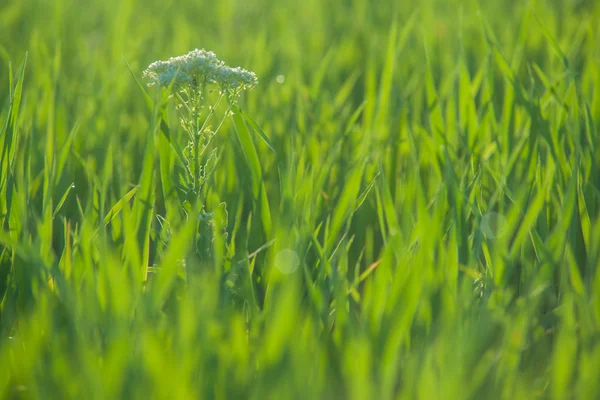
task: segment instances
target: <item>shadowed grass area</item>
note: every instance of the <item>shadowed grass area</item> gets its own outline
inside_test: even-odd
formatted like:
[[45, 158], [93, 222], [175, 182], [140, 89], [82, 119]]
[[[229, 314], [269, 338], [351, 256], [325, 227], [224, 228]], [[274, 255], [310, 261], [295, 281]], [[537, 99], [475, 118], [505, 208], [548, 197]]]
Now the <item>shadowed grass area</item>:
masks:
[[[10, 399], [221, 398], [478, 399], [597, 399], [600, 395], [600, 169], [600, 27], [600, 3], [593, 1], [445, 1], [289, 0], [151, 1], [125, 0], [7, 0], [0, 4], [0, 375], [0, 394]], [[141, 73], [151, 62], [186, 53], [196, 47], [211, 50], [228, 63], [256, 71], [260, 84], [244, 94], [211, 143], [218, 161], [202, 188], [201, 202], [190, 207], [182, 191], [184, 171], [181, 154], [188, 140], [167, 94], [145, 86]]]

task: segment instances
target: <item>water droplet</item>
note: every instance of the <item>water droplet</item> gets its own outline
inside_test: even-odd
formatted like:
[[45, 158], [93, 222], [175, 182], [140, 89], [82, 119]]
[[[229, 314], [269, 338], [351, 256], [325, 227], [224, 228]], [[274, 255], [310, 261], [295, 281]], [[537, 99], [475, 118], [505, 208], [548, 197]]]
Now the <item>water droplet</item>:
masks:
[[284, 75], [278, 75], [276, 78], [277, 83], [281, 84], [284, 83], [285, 79]]

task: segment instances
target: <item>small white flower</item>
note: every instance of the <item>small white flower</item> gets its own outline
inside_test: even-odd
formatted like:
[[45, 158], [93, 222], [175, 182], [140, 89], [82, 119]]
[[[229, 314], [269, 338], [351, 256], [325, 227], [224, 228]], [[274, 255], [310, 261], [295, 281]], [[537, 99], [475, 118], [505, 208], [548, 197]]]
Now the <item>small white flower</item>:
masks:
[[166, 87], [172, 83], [176, 87], [184, 86], [193, 83], [193, 77], [187, 74], [185, 70], [174, 64], [167, 61], [158, 61], [151, 64], [143, 74], [143, 77], [150, 80], [147, 86], [153, 86]]
[[226, 65], [223, 61], [219, 60], [213, 52], [202, 49], [196, 49], [186, 54], [178, 57], [173, 57], [166, 61], [157, 61], [150, 64], [143, 74], [144, 78], [150, 79], [149, 86], [167, 87], [173, 82], [174, 87], [179, 88], [189, 86], [196, 86], [204, 83], [209, 84], [215, 83], [220, 85], [224, 89], [235, 91], [249, 89], [258, 84], [258, 80], [255, 74], [239, 67], [233, 68]]
[[258, 85], [258, 80], [254, 72], [248, 71], [239, 67], [232, 68], [225, 66], [220, 69], [216, 80], [223, 87], [227, 89], [248, 89]]

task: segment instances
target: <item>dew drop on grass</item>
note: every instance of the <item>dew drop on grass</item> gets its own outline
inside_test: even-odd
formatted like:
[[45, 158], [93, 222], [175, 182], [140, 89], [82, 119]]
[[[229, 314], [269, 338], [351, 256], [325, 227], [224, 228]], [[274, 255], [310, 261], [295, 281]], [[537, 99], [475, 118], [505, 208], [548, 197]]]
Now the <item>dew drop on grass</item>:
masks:
[[285, 79], [284, 75], [278, 75], [276, 78], [276, 82], [280, 84], [283, 84], [285, 80]]

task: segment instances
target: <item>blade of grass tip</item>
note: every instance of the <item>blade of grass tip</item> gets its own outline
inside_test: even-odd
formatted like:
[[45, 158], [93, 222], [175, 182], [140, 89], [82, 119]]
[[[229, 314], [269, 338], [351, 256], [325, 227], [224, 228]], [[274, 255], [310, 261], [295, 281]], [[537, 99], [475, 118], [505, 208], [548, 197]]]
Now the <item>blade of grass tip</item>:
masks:
[[260, 137], [267, 145], [274, 154], [277, 154], [271, 142], [268, 137], [259, 125], [244, 111], [238, 106], [234, 105], [235, 110], [241, 114], [247, 122]]
[[380, 185], [375, 186], [375, 194], [376, 212], [378, 220], [379, 227], [381, 234], [384, 247], [387, 243], [388, 234], [387, 233], [385, 221], [386, 219], [386, 213], [384, 208]]
[[312, 240], [312, 244], [315, 248], [318, 254], [319, 258], [321, 262], [321, 268], [319, 268], [319, 278], [323, 278], [327, 275], [331, 274], [331, 267], [325, 253], [324, 249], [319, 242], [316, 231], [314, 232], [311, 238]]
[[[15, 186], [15, 177], [13, 172], [15, 169], [15, 164], [17, 157], [17, 151], [19, 131], [17, 127], [18, 125], [18, 117], [26, 64], [27, 60], [27, 52], [15, 87], [14, 92], [12, 92], [12, 69], [10, 73], [10, 82], [11, 94], [7, 119], [3, 130], [6, 134], [4, 138], [4, 144], [2, 152], [2, 158], [0, 162], [0, 185], [4, 187], [6, 199], [6, 215], [3, 222], [3, 227], [8, 228], [9, 223], [13, 197], [13, 190]], [[3, 181], [6, 176], [6, 182]], [[4, 161], [6, 158], [6, 166]], [[6, 172], [3, 168], [7, 168]]]
[[352, 285], [348, 291], [349, 294], [351, 290], [356, 290], [360, 284], [368, 278], [379, 265], [381, 261], [381, 259], [380, 259], [371, 264], [366, 270], [362, 272]]
[[14, 178], [13, 174], [9, 169], [8, 173], [6, 185], [4, 189], [6, 198], [5, 202], [6, 212], [3, 219], [2, 226], [4, 229], [8, 229], [9, 226], [10, 216], [12, 209], [12, 204], [14, 189], [13, 191], [14, 185]]
[[465, 132], [465, 142], [470, 150], [475, 147], [479, 135], [476, 134], [479, 128], [479, 121], [476, 112], [477, 107], [475, 103], [476, 94], [482, 81], [482, 78], [484, 69], [480, 68], [475, 78], [471, 79], [466, 62], [464, 59], [461, 66], [460, 74], [459, 93], [461, 123], [461, 127]]
[[271, 237], [272, 226], [271, 217], [271, 213], [265, 186], [263, 182], [261, 185], [260, 202], [261, 219], [263, 224], [264, 231], [267, 238]]
[[359, 197], [357, 201], [357, 204], [354, 210], [355, 213], [362, 205], [368, 196], [375, 184], [377, 180], [381, 173], [381, 170], [379, 170], [363, 192]]
[[555, 85], [551, 84], [548, 78], [537, 64], [534, 62], [531, 64], [538, 77], [542, 83], [549, 92], [554, 100], [563, 107], [564, 111], [568, 113], [569, 109], [567, 105], [560, 99], [555, 89]]
[[0, 44], [0, 55], [4, 60], [8, 66], [9, 71], [9, 98], [12, 97], [12, 82], [13, 84], [12, 75], [12, 67], [10, 59], [10, 56], [7, 50], [4, 46]]
[[118, 201], [112, 207], [105, 217], [103, 221], [105, 226], [109, 224], [112, 219], [123, 209], [124, 204], [130, 200], [137, 192], [139, 188], [136, 186], [126, 194]]
[[354, 87], [357, 81], [361, 74], [360, 70], [355, 70], [346, 80], [339, 90], [335, 96], [334, 101], [334, 108], [338, 109], [345, 103], [351, 94]]
[[65, 249], [61, 258], [61, 265], [63, 266], [62, 270], [64, 274], [67, 278], [69, 277], [72, 269], [72, 244], [71, 246], [72, 236], [71, 221], [63, 217], [64, 235]]
[[500, 137], [502, 138], [502, 150], [501, 154], [503, 159], [503, 164], [506, 165], [506, 160], [510, 155], [511, 151], [514, 147], [514, 139], [515, 135], [514, 131], [515, 117], [515, 109], [517, 105], [516, 95], [515, 91], [520, 88], [520, 84], [515, 79], [514, 73], [502, 54], [495, 46], [493, 50], [494, 53], [496, 64], [510, 84], [505, 84], [504, 100], [502, 108], [502, 129]]
[[328, 259], [329, 263], [334, 262], [334, 258], [339, 249], [341, 248], [342, 244], [346, 244], [348, 242], [347, 238], [349, 231], [345, 230], [340, 239], [336, 245], [331, 252]]
[[334, 53], [333, 51], [335, 47], [333, 46], [327, 50], [327, 52], [320, 62], [312, 77], [313, 81], [310, 90], [311, 97], [313, 98], [317, 97], [321, 87], [322, 82], [328, 69], [328, 67], [332, 59]]
[[[157, 122], [161, 120], [159, 114], [162, 108], [157, 99], [155, 99], [152, 114], [152, 118], [147, 130], [145, 148], [142, 164], [143, 166], [137, 187], [139, 187], [141, 191], [135, 200], [132, 213], [136, 221], [138, 230], [138, 239], [139, 247], [143, 249], [144, 258], [146, 257], [149, 244], [149, 233], [155, 205], [155, 194], [157, 185], [155, 181], [156, 159], [156, 141], [157, 131], [161, 128]], [[155, 93], [158, 99], [159, 93]], [[147, 267], [146, 263], [143, 268]]]
[[4, 142], [0, 164], [0, 173], [3, 181], [6, 175], [3, 170], [5, 168], [4, 161], [6, 159], [6, 168], [14, 161], [15, 147], [13, 144], [18, 142], [18, 136], [19, 130], [17, 129], [19, 112], [24, 78], [27, 61], [27, 53], [26, 53], [13, 93], [13, 82], [12, 65], [9, 65], [10, 72], [9, 77], [9, 86], [11, 91], [7, 119], [1, 133], [6, 133], [4, 140]]
[[12, 95], [13, 112], [12, 116], [13, 120], [13, 125], [17, 125], [17, 119], [19, 112], [21, 100], [25, 71], [27, 63], [28, 57], [28, 52], [26, 52], [24, 58], [20, 73], [19, 74], [13, 96]]
[[[0, 139], [8, 129], [9, 123], [11, 119], [12, 105], [12, 97], [9, 97], [9, 105], [8, 107], [6, 119], [5, 119], [3, 124], [0, 128]], [[0, 166], [1, 168], [1, 163]]]
[[596, 162], [596, 158], [594, 150], [596, 149], [595, 143], [597, 138], [596, 131], [594, 125], [594, 120], [591, 113], [590, 106], [579, 81], [575, 81], [575, 85], [578, 97], [582, 103], [584, 124], [585, 128], [585, 136], [589, 146], [592, 162]]
[[402, 50], [408, 41], [409, 36], [412, 31], [417, 20], [418, 10], [414, 10], [406, 22], [404, 23], [402, 28], [398, 35], [396, 50], [398, 51]]
[[121, 262], [123, 266], [128, 265], [132, 274], [139, 283], [148, 279], [148, 269], [149, 263], [145, 263], [143, 250], [138, 240], [138, 227], [137, 222], [133, 216], [133, 206], [127, 201], [123, 202], [120, 212], [121, 217], [112, 220], [122, 225], [119, 228], [115, 226], [114, 228], [119, 230], [123, 241]]
[[581, 274], [582, 270], [578, 264], [577, 258], [577, 254], [574, 254], [575, 250], [571, 247], [567, 246], [565, 250], [564, 261], [566, 268], [566, 273], [569, 277], [570, 287], [572, 291], [582, 298], [587, 298], [586, 290], [583, 279], [586, 278]]
[[494, 54], [497, 65], [500, 69], [503, 74], [508, 78], [510, 82], [516, 85], [515, 79], [514, 77], [514, 73], [511, 67], [505, 59], [503, 55], [499, 50], [498, 48], [494, 48]]
[[173, 138], [171, 134], [171, 130], [168, 125], [166, 118], [166, 112], [164, 109], [162, 119], [160, 123], [160, 130], [163, 134], [163, 135], [171, 146], [172, 146], [176, 153], [180, 166], [186, 170], [189, 175], [191, 175], [191, 171], [189, 169], [186, 157], [185, 157], [181, 148], [177, 140], [173, 140]]
[[[52, 216], [53, 206], [54, 178], [56, 163], [56, 115], [57, 109], [55, 96], [50, 96], [47, 102], [46, 107], [47, 114], [46, 119], [47, 124], [43, 168], [42, 213], [42, 219], [38, 223], [38, 231], [41, 242], [41, 253], [45, 260], [49, 262], [53, 257], [52, 245], [53, 231], [53, 223]], [[46, 83], [45, 88], [51, 93], [55, 92], [58, 85], [57, 79], [53, 77], [52, 81]], [[58, 51], [54, 60], [53, 75], [58, 76], [59, 72]]]
[[79, 131], [80, 126], [79, 121], [76, 121], [73, 127], [69, 133], [67, 138], [64, 144], [63, 144], [58, 163], [56, 169], [55, 178], [54, 176], [55, 186], [59, 181], [63, 170], [69, 157], [72, 143], [74, 139]]
[[582, 189], [581, 176], [577, 173], [576, 195], [577, 199], [575, 203], [569, 231], [569, 235], [572, 248], [581, 277], [588, 283], [589, 276], [587, 276], [588, 246], [586, 246], [585, 237], [583, 227], [586, 222], [584, 218], [586, 215], [586, 211], [584, 194]]
[[530, 204], [524, 216], [522, 216], [518, 231], [514, 239], [509, 252], [510, 258], [514, 258], [527, 237], [529, 232], [532, 228], [543, 208], [546, 195], [546, 188], [539, 190], [532, 202]]
[[366, 60], [364, 84], [364, 99], [365, 107], [362, 122], [362, 128], [367, 131], [371, 130], [374, 120], [374, 115], [376, 106], [377, 86], [377, 77], [378, 73], [377, 68], [375, 52], [375, 48], [370, 48], [369, 52], [366, 56]]
[[255, 200], [259, 198], [260, 184], [262, 180], [262, 173], [258, 155], [248, 131], [248, 129], [239, 113], [234, 111], [232, 116], [237, 136], [249, 166], [251, 174], [253, 178], [252, 187]]
[[486, 75], [488, 62], [489, 61], [485, 60], [481, 63], [480, 67], [475, 74], [471, 81], [470, 91], [473, 102], [475, 101], [475, 98], [480, 91]]
[[159, 135], [158, 140], [156, 144], [159, 161], [159, 167], [161, 186], [163, 194], [165, 206], [167, 207], [170, 216], [169, 209], [172, 202], [169, 200], [177, 196], [172, 177], [172, 167], [171, 150], [169, 144], [169, 139], [164, 135]]
[[367, 103], [366, 100], [359, 105], [350, 118], [347, 123], [344, 132], [344, 136], [348, 135], [353, 127], [355, 126], [356, 122], [363, 112]]
[[[383, 177], [378, 185], [380, 196], [382, 214], [387, 224], [388, 230], [388, 235], [394, 235], [399, 229], [399, 221], [393, 201], [392, 196], [388, 187], [383, 165], [380, 163], [379, 167], [379, 171], [382, 173]], [[382, 230], [382, 235], [384, 232]]]
[[531, 13], [541, 29], [543, 34], [550, 43], [553, 50], [560, 59], [565, 69], [569, 71], [569, 66], [567, 58], [561, 49], [556, 40], [551, 34], [542, 22], [535, 11], [535, 10], [529, 2], [528, 6]]
[[457, 235], [457, 247], [459, 258], [459, 263], [463, 265], [467, 265], [469, 256], [468, 232], [464, 222], [467, 218], [465, 208], [463, 194], [461, 190], [462, 185], [458, 178], [453, 166], [453, 161], [445, 145], [443, 151], [444, 155], [443, 168], [445, 172], [445, 179], [448, 184], [448, 190], [449, 202], [453, 211], [454, 219]]
[[377, 129], [385, 124], [382, 123], [386, 120], [389, 110], [389, 102], [392, 86], [392, 80], [393, 80], [397, 38], [397, 22], [394, 20], [388, 34], [388, 44], [383, 68], [379, 85], [378, 102], [378, 109], [375, 118], [375, 126]]
[[252, 184], [254, 199], [259, 203], [260, 215], [266, 237], [270, 238], [272, 228], [271, 219], [271, 214], [265, 187], [262, 177], [263, 177], [258, 154], [251, 137], [245, 122], [241, 114], [234, 109], [232, 116], [236, 133], [244, 154], [249, 165], [252, 178]]
[[431, 127], [431, 133], [434, 140], [434, 144], [437, 143], [437, 136], [445, 131], [444, 126], [444, 121], [436, 89], [428, 50], [425, 44], [426, 64], [426, 94], [429, 112], [429, 119]]
[[364, 168], [364, 164], [361, 164], [357, 166], [345, 182], [345, 186], [333, 212], [333, 216], [325, 248], [329, 250], [340, 232], [343, 225], [347, 218], [350, 218], [355, 207], [361, 184]]
[[153, 107], [153, 101], [142, 84], [137, 78], [135, 74], [131, 68], [128, 62], [125, 58], [126, 57], [122, 57], [122, 58], [126, 65], [131, 75], [136, 83], [138, 87], [142, 92], [149, 108], [150, 109], [154, 108]]
[[73, 187], [74, 187], [74, 183], [70, 184], [67, 189], [58, 203], [55, 208], [52, 218], [54, 219], [62, 207], [68, 197], [69, 194]]
[[[241, 249], [241, 246], [238, 246], [237, 239], [240, 232], [244, 202], [244, 193], [241, 193], [237, 202], [237, 206], [235, 211], [233, 220], [234, 222], [233, 228], [231, 229], [230, 240], [229, 246], [233, 254], [237, 256], [236, 248], [240, 248], [241, 251], [247, 252], [247, 248]], [[233, 207], [236, 206], [234, 203]]]
[[[12, 119], [13, 106], [12, 83], [12, 66], [13, 65], [9, 64], [9, 68], [10, 72], [9, 77], [9, 91], [10, 89], [8, 108], [6, 116], [4, 123], [0, 129], [0, 139], [7, 132], [11, 123]], [[5, 156], [7, 147], [7, 138], [5, 137], [3, 141], [3, 147], [2, 154], [0, 160], [0, 185], [5, 175], [3, 172]]]

